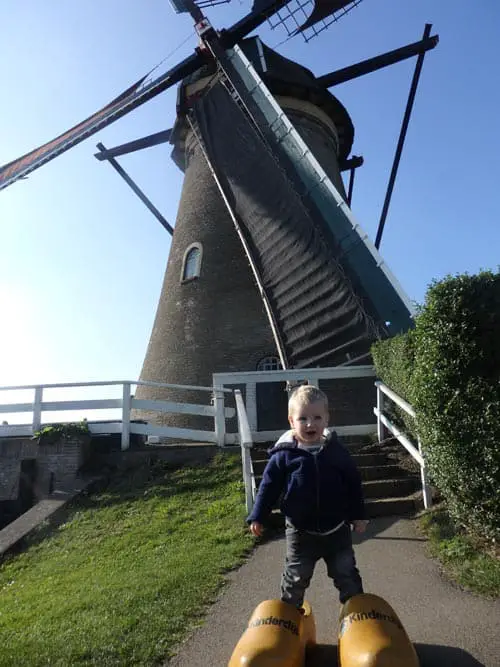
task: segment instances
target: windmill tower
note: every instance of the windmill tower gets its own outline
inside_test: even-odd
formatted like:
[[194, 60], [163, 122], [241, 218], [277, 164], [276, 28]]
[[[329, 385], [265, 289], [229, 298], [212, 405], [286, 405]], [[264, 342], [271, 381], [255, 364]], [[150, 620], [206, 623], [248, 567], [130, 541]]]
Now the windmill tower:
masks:
[[[210, 385], [212, 372], [266, 369], [278, 365], [291, 368], [343, 365], [367, 361], [372, 341], [407, 330], [412, 324], [411, 305], [377, 251], [425, 51], [438, 44], [428, 25], [421, 41], [321, 77], [267, 48], [258, 38], [244, 38], [269, 17], [290, 28], [289, 34], [316, 34], [362, 0], [315, 0], [311, 13], [301, 25], [296, 17], [304, 12], [304, 3], [287, 0], [255, 0], [252, 11], [232, 27], [218, 34], [199, 9], [213, 1], [172, 0], [177, 10], [191, 13], [201, 42], [194, 54], [146, 86], [143, 78], [101, 110], [51, 142], [0, 168], [0, 190], [170, 87], [180, 82], [175, 128], [108, 150], [100, 143], [98, 158], [110, 161], [169, 231], [173, 231], [118, 164], [115, 156], [168, 140], [173, 146], [172, 157], [186, 175], [161, 296], [140, 379], [186, 385]], [[334, 85], [418, 54], [418, 61], [375, 247], [365, 236], [349, 210], [354, 170], [363, 160], [349, 158], [354, 131], [351, 119], [339, 100], [328, 90]], [[186, 394], [139, 386], [136, 397], [186, 400]], [[191, 421], [165, 414], [165, 423], [193, 426]], [[340, 171], [351, 169], [349, 193], [345, 192]]]
[[[152, 333], [140, 379], [181, 384], [210, 386], [213, 372], [249, 371], [278, 366], [280, 354], [258, 285], [233, 221], [214, 178], [200, 142], [186, 119], [194, 99], [200, 99], [215, 77], [212, 67], [206, 71], [185, 80], [180, 86], [178, 114], [173, 139], [173, 157], [185, 174], [183, 189], [164, 281]], [[353, 139], [353, 127], [347, 112], [336, 98], [318, 85], [312, 73], [263, 46], [256, 37], [243, 44], [243, 50], [253, 55], [269, 88], [345, 199], [345, 194], [340, 169], [349, 155]], [[260, 195], [260, 174], [249, 174], [249, 183], [256, 190], [249, 200], [256, 203]], [[138, 387], [137, 398], [153, 398], [159, 394], [147, 387]], [[280, 214], [269, 206], [262, 213], [274, 219]], [[315, 103], [310, 101], [312, 91], [316, 92]], [[348, 358], [344, 353], [339, 356], [345, 362]]]

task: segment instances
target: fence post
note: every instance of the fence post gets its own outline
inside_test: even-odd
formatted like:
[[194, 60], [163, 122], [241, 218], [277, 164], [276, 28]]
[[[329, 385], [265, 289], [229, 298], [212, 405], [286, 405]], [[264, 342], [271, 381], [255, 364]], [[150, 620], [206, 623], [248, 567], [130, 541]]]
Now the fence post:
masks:
[[130, 443], [130, 423], [131, 401], [131, 385], [128, 381], [123, 384], [122, 407], [122, 421], [121, 444], [121, 450], [123, 451], [128, 450]]
[[[427, 479], [427, 474], [425, 466], [421, 466], [421, 477], [424, 508], [429, 510], [432, 506], [432, 493], [429, 485]], [[419, 452], [424, 459], [424, 463], [425, 459], [422, 449], [420, 438], [417, 438], [418, 448]]]
[[247, 382], [245, 390], [245, 401], [248, 421], [250, 429], [252, 433], [256, 432], [258, 427], [257, 416], [257, 399], [256, 390], [257, 382]]
[[225, 417], [225, 403], [223, 386], [218, 385], [214, 385], [214, 392], [213, 397], [215, 409], [214, 423], [216, 442], [219, 447], [224, 447], [225, 443], [226, 426]]
[[242, 460], [243, 477], [245, 490], [245, 495], [246, 509], [248, 513], [252, 510], [255, 494], [255, 483], [251, 455], [252, 439], [248, 417], [242, 397], [240, 389], [234, 391], [236, 404], [238, 423], [238, 431]]
[[35, 388], [35, 393], [33, 407], [33, 417], [32, 428], [33, 434], [41, 428], [41, 415], [42, 409], [43, 389], [42, 385]]
[[252, 467], [250, 450], [247, 443], [241, 443], [241, 450], [243, 462], [243, 472], [245, 491], [245, 500], [247, 513], [251, 512], [253, 505], [252, 480]]
[[376, 384], [377, 394], [377, 433], [378, 441], [381, 442], [384, 438], [384, 427], [380, 417], [383, 413], [384, 409], [384, 396], [378, 384]]

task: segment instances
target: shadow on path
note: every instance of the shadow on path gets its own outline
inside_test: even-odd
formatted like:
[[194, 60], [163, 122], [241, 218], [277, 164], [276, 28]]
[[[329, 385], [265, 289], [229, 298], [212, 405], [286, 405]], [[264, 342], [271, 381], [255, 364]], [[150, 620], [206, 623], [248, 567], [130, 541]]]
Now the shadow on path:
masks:
[[428, 540], [424, 537], [400, 537], [382, 536], [379, 534], [387, 531], [390, 527], [402, 518], [414, 521], [416, 520], [412, 517], [389, 516], [385, 517], [378, 517], [371, 519], [364, 534], [352, 533], [352, 537], [354, 546], [358, 545], [363, 542], [370, 540], [405, 541], [412, 542], [425, 542]]
[[[415, 646], [420, 662], [420, 667], [483, 667], [485, 666], [466, 651], [462, 649], [446, 646], [416, 643]], [[307, 667], [339, 667], [336, 645], [317, 644], [308, 651], [308, 655], [306, 663]]]
[[447, 646], [428, 644], [415, 643], [415, 647], [420, 660], [421, 667], [486, 667], [480, 662], [469, 653], [463, 649]]

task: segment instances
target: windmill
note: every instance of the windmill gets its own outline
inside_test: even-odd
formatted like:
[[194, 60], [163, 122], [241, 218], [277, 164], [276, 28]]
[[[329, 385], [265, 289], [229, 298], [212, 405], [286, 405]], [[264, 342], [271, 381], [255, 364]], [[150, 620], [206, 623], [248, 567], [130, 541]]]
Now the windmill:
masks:
[[[200, 41], [195, 53], [149, 84], [143, 77], [102, 109], [47, 144], [0, 168], [0, 189], [10, 185], [170, 87], [179, 84], [175, 127], [110, 149], [99, 143], [97, 159], [108, 161], [130, 185], [173, 237], [165, 279], [140, 379], [192, 385], [209, 385], [212, 372], [274, 367], [296, 368], [366, 363], [372, 341], [407, 330], [412, 324], [410, 302], [384, 263], [378, 250], [425, 52], [438, 44], [427, 25], [421, 41], [320, 77], [271, 50], [256, 37], [247, 36], [268, 19], [273, 26], [284, 26], [290, 35], [309, 40], [360, 4], [361, 0], [256, 0], [250, 12], [229, 29], [215, 31], [202, 10], [221, 0], [171, 0], [176, 11], [191, 13]], [[363, 159], [350, 156], [354, 127], [346, 110], [329, 88], [412, 56], [418, 59], [375, 246], [366, 236], [349, 211], [355, 174]], [[172, 157], [185, 174], [175, 232], [118, 163], [119, 155], [167, 141], [173, 145]], [[340, 173], [350, 170], [349, 190], [346, 194]], [[142, 387], [136, 397], [159, 398]]]

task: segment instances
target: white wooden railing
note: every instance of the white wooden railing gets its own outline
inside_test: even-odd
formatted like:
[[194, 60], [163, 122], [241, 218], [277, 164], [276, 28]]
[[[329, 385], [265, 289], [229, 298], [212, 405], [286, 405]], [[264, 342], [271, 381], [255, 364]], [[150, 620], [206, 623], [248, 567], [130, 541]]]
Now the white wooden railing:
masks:
[[[0, 387], [0, 414], [8, 414], [33, 413], [29, 424], [0, 424], [0, 436], [25, 436], [32, 435], [45, 423], [43, 419], [44, 413], [59, 411], [68, 412], [111, 409], [121, 411], [121, 418], [104, 423], [88, 421], [90, 433], [99, 434], [121, 433], [121, 447], [123, 451], [129, 448], [130, 434], [137, 434], [213, 443], [224, 446], [226, 438], [226, 419], [235, 416], [235, 408], [226, 408], [224, 402], [224, 393], [233, 393], [230, 389], [158, 383], [142, 381], [90, 382]], [[144, 424], [131, 421], [130, 416], [133, 409], [164, 413], [199, 415], [214, 418], [214, 430], [210, 431], [161, 426], [148, 423]], [[135, 399], [131, 394], [131, 388], [138, 385], [145, 386], [206, 392], [211, 395], [211, 404], [205, 405], [168, 401]], [[122, 386], [121, 397], [104, 399], [44, 401], [44, 391], [49, 390], [60, 390], [85, 387], [115, 387]], [[33, 400], [22, 403], [1, 403], [2, 392], [17, 392], [33, 391]]]
[[[234, 391], [238, 421], [238, 433], [226, 433], [226, 444], [240, 444], [241, 450], [243, 478], [245, 487], [245, 494], [246, 506], [248, 513], [252, 509], [256, 494], [256, 485], [251, 454], [251, 450], [254, 442], [266, 442], [275, 440], [282, 435], [283, 429], [272, 431], [258, 431], [257, 406], [257, 384], [262, 383], [290, 383], [295, 384], [306, 381], [311, 385], [318, 387], [321, 380], [354, 378], [367, 377], [372, 378], [376, 376], [373, 366], [336, 366], [338, 367], [294, 370], [258, 371], [223, 373], [217, 373], [213, 375], [214, 391], [227, 392], [227, 386], [236, 385], [245, 385], [245, 402], [239, 389]], [[362, 435], [375, 433], [376, 425], [374, 421], [370, 424], [335, 426], [335, 431], [341, 435]]]
[[[105, 422], [88, 421], [89, 431], [94, 434], [106, 434], [121, 433], [121, 450], [129, 449], [131, 434], [204, 442], [212, 442], [221, 446], [238, 443], [241, 447], [242, 465], [247, 511], [251, 510], [257, 492], [250, 452], [254, 442], [263, 442], [275, 440], [282, 434], [282, 429], [275, 431], [258, 431], [256, 389], [257, 383], [282, 382], [296, 383], [307, 380], [309, 384], [318, 386], [321, 379], [371, 377], [376, 376], [372, 366], [355, 366], [312, 369], [214, 374], [214, 387], [156, 383], [143, 381], [110, 381], [0, 387], [0, 415], [14, 415], [31, 412], [31, 421], [26, 424], [0, 424], [0, 437], [11, 436], [31, 436], [48, 420], [43, 420], [44, 412], [74, 412], [108, 410], [121, 411], [121, 418]], [[381, 381], [376, 381], [377, 405], [373, 410], [377, 420], [376, 424], [366, 424], [334, 427], [340, 435], [359, 435], [373, 433], [376, 427], [379, 442], [384, 440], [384, 426], [400, 442], [420, 466], [424, 505], [426, 509], [432, 506], [432, 495], [427, 480], [426, 465], [420, 441], [415, 446], [410, 440], [384, 413], [384, 397], [388, 397], [411, 416], [415, 418], [415, 410], [408, 403]], [[161, 426], [149, 423], [139, 423], [130, 419], [132, 409], [161, 413], [188, 414], [214, 418], [214, 431]], [[130, 394], [132, 386], [145, 386], [207, 393], [211, 395], [210, 404], [181, 403], [172, 401], [137, 399]], [[114, 387], [121, 386], [120, 398], [44, 401], [44, 392], [48, 390], [61, 390], [88, 387]], [[2, 402], [2, 392], [33, 392], [33, 400], [26, 402]], [[226, 419], [234, 417], [236, 412], [238, 433], [227, 433]], [[225, 395], [234, 393], [237, 408], [225, 407]], [[246, 402], [238, 389], [234, 391], [226, 386], [244, 384], [246, 389]], [[65, 421], [75, 421], [69, 418]]]
[[[374, 378], [376, 374], [372, 365], [342, 366], [322, 368], [312, 368], [288, 370], [213, 373], [214, 391], [227, 391], [227, 387], [233, 385], [245, 385], [245, 403], [249, 426], [253, 442], [267, 442], [275, 440], [281, 436], [284, 429], [270, 431], [258, 430], [257, 407], [257, 385], [261, 383], [285, 383], [289, 382], [293, 384], [306, 381], [311, 385], [318, 387], [321, 380], [358, 378], [367, 377]], [[373, 434], [377, 428], [374, 422], [369, 424], [359, 424], [335, 426], [335, 431], [341, 436]], [[238, 434], [227, 433], [226, 438], [227, 444], [235, 444], [238, 439]]]
[[236, 412], [237, 410], [239, 440], [241, 451], [243, 476], [245, 491], [245, 500], [248, 514], [252, 509], [256, 494], [256, 486], [251, 453], [253, 442], [243, 398], [240, 390], [235, 390]]
[[420, 466], [422, 488], [424, 507], [428, 510], [432, 505], [432, 493], [427, 481], [426, 464], [422, 451], [420, 439], [417, 439], [417, 448], [397, 426], [392, 423], [384, 413], [384, 396], [388, 397], [408, 414], [414, 418], [416, 417], [415, 412], [411, 405], [393, 391], [381, 381], [376, 381], [375, 385], [377, 389], [377, 405], [374, 409], [374, 413], [377, 418], [377, 435], [380, 443], [384, 438], [384, 427], [386, 427], [391, 433], [405, 448]]

